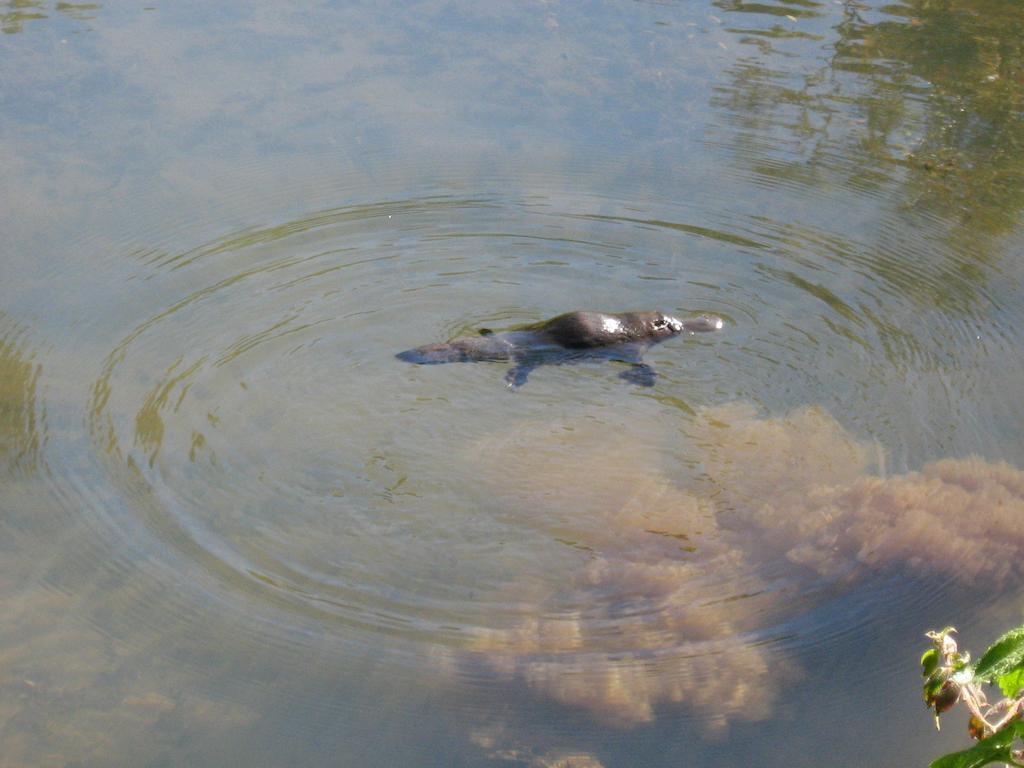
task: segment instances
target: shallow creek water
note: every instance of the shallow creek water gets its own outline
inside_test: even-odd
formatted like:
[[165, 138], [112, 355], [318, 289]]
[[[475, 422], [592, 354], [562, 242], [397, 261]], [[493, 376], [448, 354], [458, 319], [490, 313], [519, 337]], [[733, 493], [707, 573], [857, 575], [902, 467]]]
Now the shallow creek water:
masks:
[[[1021, 330], [1024, 233], [1024, 14], [1014, 2], [868, 3], [327, 3], [303, 10], [259, 3], [77, 4], [0, 1], [0, 449], [0, 767], [136, 765], [793, 766], [844, 765], [917, 765], [967, 742], [957, 722], [937, 734], [920, 700], [917, 662], [926, 629], [953, 623], [976, 651], [1022, 615], [1024, 484]], [[518, 392], [504, 388], [505, 363], [413, 367], [394, 357], [408, 347], [544, 319], [571, 309], [720, 314], [723, 331], [668, 340], [646, 355], [659, 377], [649, 389], [622, 381], [620, 363], [542, 366]]]

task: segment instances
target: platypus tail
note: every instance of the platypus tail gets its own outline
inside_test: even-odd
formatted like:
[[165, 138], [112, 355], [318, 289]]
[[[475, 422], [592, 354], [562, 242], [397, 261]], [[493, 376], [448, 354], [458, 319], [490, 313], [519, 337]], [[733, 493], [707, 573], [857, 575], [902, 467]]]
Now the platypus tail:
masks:
[[508, 360], [514, 351], [513, 345], [503, 339], [497, 334], [473, 337], [461, 337], [446, 343], [431, 344], [398, 353], [397, 357], [404, 361], [419, 364], [434, 364], [456, 362], [487, 361]]
[[465, 357], [463, 351], [454, 347], [450, 344], [432, 344], [423, 346], [397, 353], [395, 357], [406, 362], [417, 364], [438, 364], [463, 361]]

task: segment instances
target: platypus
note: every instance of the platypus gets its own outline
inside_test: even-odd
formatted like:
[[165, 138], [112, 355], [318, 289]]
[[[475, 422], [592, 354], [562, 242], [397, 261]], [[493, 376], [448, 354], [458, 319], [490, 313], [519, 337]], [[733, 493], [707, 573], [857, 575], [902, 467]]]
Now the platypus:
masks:
[[561, 364], [592, 360], [614, 360], [630, 363], [631, 367], [619, 375], [626, 380], [642, 386], [653, 386], [656, 372], [641, 360], [644, 351], [652, 345], [685, 332], [692, 333], [720, 330], [724, 326], [723, 319], [713, 315], [702, 315], [684, 320], [657, 312], [606, 313], [591, 311], [572, 311], [542, 322], [497, 332], [484, 328], [475, 336], [458, 337], [446, 343], [430, 344], [397, 353], [398, 359], [417, 364], [512, 360], [514, 365], [505, 376], [506, 384], [513, 389], [523, 385], [534, 368], [546, 364]]

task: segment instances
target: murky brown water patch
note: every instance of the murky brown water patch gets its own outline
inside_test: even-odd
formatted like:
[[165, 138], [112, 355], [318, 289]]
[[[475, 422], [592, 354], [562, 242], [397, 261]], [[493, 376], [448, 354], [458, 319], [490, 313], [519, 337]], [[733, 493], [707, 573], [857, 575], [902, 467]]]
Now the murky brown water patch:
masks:
[[[1024, 577], [1016, 565], [1024, 548], [1019, 522], [1024, 511], [1024, 474], [1009, 465], [973, 458], [934, 462], [919, 472], [885, 476], [881, 447], [855, 438], [820, 408], [799, 409], [782, 418], [762, 418], [747, 405], [702, 409], [690, 425], [676, 424], [688, 441], [689, 472], [669, 471], [655, 435], [669, 436], [654, 425], [638, 443], [587, 412], [545, 423], [525, 424], [473, 447], [470, 457], [501, 503], [566, 547], [562, 565], [526, 575], [502, 591], [504, 601], [523, 616], [512, 628], [481, 631], [470, 652], [457, 655], [462, 664], [479, 664], [565, 704], [588, 709], [603, 721], [622, 727], [653, 719], [657, 707], [682, 702], [714, 730], [733, 720], [768, 718], [776, 700], [801, 673], [795, 650], [813, 654], [815, 644], [829, 641], [841, 612], [821, 624], [812, 618], [823, 603], [843, 599], [892, 569], [997, 590]], [[868, 631], [847, 625], [840, 631]]]

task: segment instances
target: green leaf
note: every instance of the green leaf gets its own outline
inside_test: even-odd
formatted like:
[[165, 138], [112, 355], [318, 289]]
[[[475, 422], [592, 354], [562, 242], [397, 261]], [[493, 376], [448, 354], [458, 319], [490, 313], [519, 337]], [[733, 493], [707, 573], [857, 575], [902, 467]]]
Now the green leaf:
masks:
[[921, 658], [922, 675], [927, 678], [933, 673], [938, 666], [939, 662], [939, 653], [936, 648], [932, 648], [924, 652]]
[[1009, 631], [997, 640], [985, 653], [976, 665], [974, 672], [976, 679], [990, 682], [1017, 669], [1024, 668], [1024, 626]]
[[977, 768], [994, 763], [1007, 763], [1011, 765], [1020, 765], [1011, 759], [1014, 741], [1019, 738], [1024, 738], [1024, 723], [1015, 722], [993, 735], [980, 741], [970, 749], [946, 755], [932, 762], [929, 768]]
[[1015, 698], [1020, 691], [1024, 688], [1024, 668], [1018, 668], [996, 678], [997, 682], [1004, 696], [1011, 698]]

